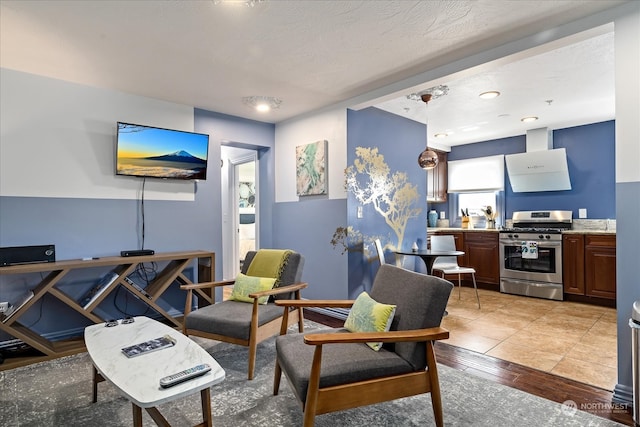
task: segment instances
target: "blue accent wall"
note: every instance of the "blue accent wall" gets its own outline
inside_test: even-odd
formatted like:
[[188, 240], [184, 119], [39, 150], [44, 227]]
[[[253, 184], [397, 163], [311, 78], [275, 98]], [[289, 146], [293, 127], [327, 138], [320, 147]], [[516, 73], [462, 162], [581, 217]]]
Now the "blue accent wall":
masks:
[[[569, 174], [572, 186], [572, 190], [560, 191], [515, 193], [511, 190], [511, 186], [505, 166], [505, 194], [506, 218], [510, 218], [514, 211], [543, 210], [573, 210], [573, 217], [578, 219], [578, 209], [586, 207], [589, 219], [612, 219], [616, 218], [615, 181], [615, 121], [598, 123], [556, 130], [553, 131], [553, 148], [566, 148]], [[525, 134], [513, 137], [452, 147], [447, 160], [457, 160], [501, 154], [513, 154], [527, 151]], [[448, 204], [438, 204], [436, 210], [448, 210]]]
[[338, 199], [315, 198], [309, 199], [301, 198], [298, 202], [275, 203], [273, 210], [273, 247], [292, 249], [302, 254], [305, 258], [305, 263], [302, 280], [308, 283], [308, 288], [302, 291], [302, 297], [309, 299], [348, 299], [347, 290], [344, 282], [347, 275], [347, 264], [340, 248], [334, 249], [330, 242], [336, 228], [343, 227], [346, 214], [346, 199]]
[[[422, 209], [419, 215], [409, 220], [406, 227], [403, 241], [399, 243], [400, 248], [408, 250], [416, 240], [420, 246], [425, 247], [427, 210], [426, 201], [426, 172], [417, 165], [417, 158], [424, 149], [426, 138], [425, 126], [421, 124], [375, 108], [368, 108], [360, 111], [347, 110], [347, 166], [353, 165], [356, 158], [356, 147], [378, 148], [390, 170], [390, 176], [397, 172], [405, 172], [408, 177], [408, 182], [416, 186], [419, 196], [416, 206]], [[386, 223], [384, 218], [377, 212], [371, 204], [363, 205], [363, 218], [357, 218], [357, 210], [359, 203], [350, 191], [347, 200], [347, 224], [366, 236], [380, 236], [383, 245], [390, 244], [396, 247], [397, 243], [395, 233]], [[356, 297], [361, 291], [370, 289], [373, 277], [378, 267], [377, 258], [365, 256], [367, 247], [356, 245], [349, 254], [349, 297]], [[386, 257], [391, 263], [395, 256], [387, 251]], [[375, 250], [370, 245], [369, 250]]]

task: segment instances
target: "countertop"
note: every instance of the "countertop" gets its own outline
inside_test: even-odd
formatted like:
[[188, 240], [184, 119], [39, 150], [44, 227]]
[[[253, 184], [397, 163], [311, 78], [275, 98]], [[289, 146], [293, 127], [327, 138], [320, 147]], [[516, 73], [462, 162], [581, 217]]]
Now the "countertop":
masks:
[[[429, 232], [444, 231], [459, 232], [493, 232], [497, 233], [500, 232], [500, 229], [489, 229], [481, 228], [465, 229], [457, 227], [428, 227], [427, 230]], [[610, 235], [616, 235], [616, 230], [582, 229], [563, 230], [562, 234], [587, 234]]]
[[[570, 230], [563, 231], [563, 234], [583, 234], [612, 235], [616, 235], [616, 219], [574, 219], [572, 223], [572, 229]], [[492, 229], [488, 229], [481, 227], [470, 229], [465, 229], [458, 227], [427, 227], [427, 231], [471, 232], [501, 232], [500, 228]], [[512, 225], [510, 220], [506, 220], [506, 226], [509, 227]]]

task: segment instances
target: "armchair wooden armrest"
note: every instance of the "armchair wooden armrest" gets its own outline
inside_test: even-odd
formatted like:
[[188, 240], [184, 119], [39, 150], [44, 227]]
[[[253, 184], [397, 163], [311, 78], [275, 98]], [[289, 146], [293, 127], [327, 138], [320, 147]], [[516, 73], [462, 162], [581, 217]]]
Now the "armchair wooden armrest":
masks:
[[235, 283], [235, 279], [231, 279], [233, 280], [228, 280], [216, 282], [207, 282], [191, 284], [183, 285], [179, 286], [181, 290], [189, 290], [209, 288], [213, 288], [223, 286], [233, 285]]
[[315, 307], [320, 308], [325, 308], [329, 307], [338, 308], [350, 308], [356, 300], [276, 300], [275, 304], [279, 306], [283, 306], [307, 308], [311, 308]]
[[248, 297], [253, 298], [259, 298], [259, 297], [275, 295], [286, 293], [294, 292], [298, 292], [303, 289], [309, 285], [307, 283], [301, 282], [301, 283], [273, 288], [269, 290], [261, 291], [249, 294]]
[[363, 343], [375, 341], [376, 342], [406, 342], [413, 341], [417, 342], [449, 339], [449, 331], [440, 327], [433, 328], [401, 331], [377, 332], [347, 333], [329, 333], [309, 334], [304, 336], [304, 343], [311, 345], [319, 345], [337, 343]]
[[[186, 290], [187, 292], [184, 311], [184, 317], [190, 314], [192, 309], [192, 301], [195, 290], [210, 304], [215, 304], [215, 292], [212, 290], [217, 287], [232, 285], [235, 283], [235, 279], [229, 280], [214, 282], [206, 282], [182, 285], [180, 287], [181, 290]], [[211, 289], [210, 296], [204, 291], [200, 291], [203, 289]], [[183, 321], [183, 333], [186, 333], [186, 325]]]

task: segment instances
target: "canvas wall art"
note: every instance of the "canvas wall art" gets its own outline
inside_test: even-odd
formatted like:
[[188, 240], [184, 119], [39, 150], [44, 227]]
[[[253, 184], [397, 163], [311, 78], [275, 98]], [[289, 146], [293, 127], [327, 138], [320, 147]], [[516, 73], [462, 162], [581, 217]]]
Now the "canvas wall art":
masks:
[[296, 183], [298, 196], [317, 195], [327, 194], [327, 141], [323, 140], [308, 144], [302, 145], [296, 147]]

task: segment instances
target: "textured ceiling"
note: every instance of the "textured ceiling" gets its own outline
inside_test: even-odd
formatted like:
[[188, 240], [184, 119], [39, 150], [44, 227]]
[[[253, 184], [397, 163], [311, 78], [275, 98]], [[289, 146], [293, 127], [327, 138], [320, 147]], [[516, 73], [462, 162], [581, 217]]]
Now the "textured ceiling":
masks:
[[[275, 123], [355, 98], [477, 52], [534, 34], [617, 5], [619, 1], [435, 1], [263, 1], [252, 7], [233, 1], [4, 1], [0, 2], [0, 66], [68, 81], [132, 93], [246, 118]], [[504, 68], [482, 77], [450, 82], [450, 98], [454, 98], [453, 90], [468, 97], [475, 96], [481, 80], [495, 82], [498, 90], [509, 85], [522, 86]], [[263, 116], [241, 104], [241, 97], [254, 95], [273, 96], [283, 99], [281, 108]], [[563, 86], [561, 70], [557, 74], [540, 75], [540, 80]], [[475, 110], [462, 106], [455, 107], [455, 113], [469, 117]], [[581, 70], [585, 65], [575, 62], [564, 65], [566, 71]], [[548, 58], [555, 63], [568, 59], [566, 51]], [[561, 102], [561, 97], [551, 92], [545, 99], [554, 99], [553, 108]], [[461, 124], [453, 119], [446, 127], [456, 130]], [[503, 107], [514, 116], [513, 103]], [[543, 71], [547, 69], [544, 63], [535, 63]]]

